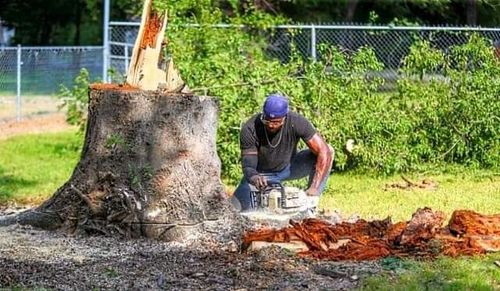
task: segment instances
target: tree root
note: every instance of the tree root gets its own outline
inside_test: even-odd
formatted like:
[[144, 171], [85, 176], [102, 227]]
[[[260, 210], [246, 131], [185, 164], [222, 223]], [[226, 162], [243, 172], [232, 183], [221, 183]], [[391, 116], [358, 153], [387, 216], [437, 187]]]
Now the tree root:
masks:
[[11, 215], [0, 217], [0, 226], [8, 226], [16, 224], [23, 225], [30, 225], [34, 227], [43, 229], [52, 230], [59, 228], [62, 224], [62, 219], [56, 213], [52, 212], [42, 212], [35, 210], [30, 209], [20, 213]]

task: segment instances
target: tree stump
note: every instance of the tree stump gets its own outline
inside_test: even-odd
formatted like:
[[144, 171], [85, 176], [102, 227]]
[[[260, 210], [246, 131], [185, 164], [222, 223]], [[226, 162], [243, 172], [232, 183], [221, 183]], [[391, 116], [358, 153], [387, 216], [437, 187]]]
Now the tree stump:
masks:
[[91, 87], [90, 94], [88, 122], [81, 158], [70, 179], [48, 200], [36, 209], [0, 221], [0, 225], [7, 225], [15, 222], [50, 229], [63, 227], [68, 230], [113, 234], [117, 233], [127, 237], [146, 237], [169, 241], [182, 239], [188, 234], [200, 231], [200, 227], [204, 222], [234, 216], [220, 180], [220, 161], [216, 151], [216, 141], [218, 102], [215, 98], [183, 94], [169, 94], [158, 91], [145, 91], [126, 86], [97, 84]]

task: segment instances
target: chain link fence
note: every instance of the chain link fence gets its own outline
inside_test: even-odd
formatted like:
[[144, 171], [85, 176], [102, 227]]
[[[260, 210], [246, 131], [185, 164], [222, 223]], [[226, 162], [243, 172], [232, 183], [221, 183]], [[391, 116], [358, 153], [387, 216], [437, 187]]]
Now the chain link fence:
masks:
[[[323, 44], [334, 45], [347, 53], [351, 53], [366, 45], [373, 48], [378, 58], [384, 65], [383, 77], [390, 80], [397, 78], [397, 72], [401, 64], [402, 59], [408, 54], [410, 47], [415, 41], [424, 39], [429, 41], [432, 46], [446, 52], [453, 46], [466, 43], [472, 33], [477, 33], [495, 43], [500, 42], [500, 28], [446, 27], [406, 27], [384, 26], [334, 25], [284, 25], [275, 27], [275, 32], [268, 42], [267, 53], [272, 57], [277, 58], [286, 63], [291, 56], [292, 43], [303, 57], [317, 59], [321, 56], [318, 48]], [[140, 23], [116, 22], [110, 22], [110, 66], [116, 71], [117, 75], [124, 75], [128, 66], [129, 59]], [[214, 26], [214, 29], [224, 29], [227, 25]]]
[[113, 73], [113, 78], [119, 80], [124, 77], [127, 71], [134, 44], [139, 30], [140, 24], [139, 22], [134, 23], [130, 22], [111, 22], [109, 29], [109, 68]]
[[72, 87], [74, 79], [79, 73], [82, 68], [86, 68], [89, 72], [92, 79], [102, 79], [103, 47], [19, 47], [0, 47], [0, 120], [8, 120], [14, 118], [18, 120], [29, 115], [57, 112], [58, 101], [55, 97], [59, 90], [61, 84], [69, 88]]
[[[110, 68], [114, 81], [122, 82], [128, 66], [140, 24], [136, 22], [111, 22], [109, 28], [109, 47], [108, 60], [109, 68], [103, 68], [103, 47], [0, 47], [0, 120], [16, 118], [39, 113], [57, 112], [57, 100], [53, 97], [59, 90], [61, 84], [70, 87], [82, 68], [86, 68], [89, 72], [92, 80], [101, 79], [103, 72]], [[323, 44], [336, 45], [344, 52], [351, 53], [363, 46], [369, 46], [373, 48], [378, 58], [385, 66], [382, 76], [388, 81], [395, 80], [402, 60], [407, 54], [411, 45], [418, 39], [426, 39], [435, 47], [446, 52], [452, 46], [466, 43], [471, 33], [478, 33], [500, 47], [500, 28], [436, 27], [411, 27], [332, 25], [284, 25], [275, 27], [275, 33], [269, 37], [267, 51], [269, 56], [287, 62], [291, 56], [292, 44], [306, 58], [321, 58], [319, 47]], [[223, 29], [229, 25], [216, 25], [213, 29]], [[194, 29], [197, 25], [191, 25]]]

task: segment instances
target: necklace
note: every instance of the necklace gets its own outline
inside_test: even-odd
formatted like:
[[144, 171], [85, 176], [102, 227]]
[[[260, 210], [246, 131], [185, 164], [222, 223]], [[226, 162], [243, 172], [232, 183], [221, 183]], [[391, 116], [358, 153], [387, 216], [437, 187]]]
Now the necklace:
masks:
[[267, 133], [267, 129], [265, 127], [264, 130], [266, 139], [269, 146], [274, 149], [275, 148], [280, 144], [282, 138], [283, 130], [283, 125], [281, 129], [280, 127], [280, 133], [279, 138], [276, 144], [275, 145], [271, 144], [271, 142], [270, 141]]

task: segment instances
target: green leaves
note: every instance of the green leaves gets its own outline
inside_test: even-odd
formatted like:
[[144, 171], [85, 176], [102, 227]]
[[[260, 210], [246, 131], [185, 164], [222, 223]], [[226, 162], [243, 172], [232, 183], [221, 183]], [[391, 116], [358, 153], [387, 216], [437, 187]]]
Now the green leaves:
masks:
[[[417, 43], [405, 62], [405, 68], [406, 72], [417, 71], [422, 73], [420, 81], [414, 80], [409, 74], [398, 83], [398, 91], [408, 110], [415, 110], [410, 115], [415, 134], [410, 135], [412, 156], [421, 157], [421, 162], [434, 162], [459, 163], [484, 167], [491, 167], [498, 168], [499, 162], [499, 143], [498, 138], [500, 131], [498, 124], [500, 108], [498, 100], [500, 89], [498, 61], [494, 57], [492, 48], [485, 40], [473, 34], [468, 42], [461, 46], [451, 47], [449, 56], [443, 56], [428, 47], [428, 44]], [[438, 67], [442, 70], [433, 72], [439, 77], [429, 78], [429, 72]]]
[[57, 97], [62, 100], [62, 104], [59, 109], [66, 107], [66, 119], [69, 124], [79, 126], [79, 132], [82, 133], [84, 132], [86, 124], [87, 112], [89, 93], [88, 94], [90, 80], [89, 77], [89, 72], [85, 68], [81, 69], [81, 70], [79, 75], [75, 78], [73, 88], [69, 89], [63, 85], [60, 86], [60, 90]]
[[404, 65], [402, 71], [408, 75], [412, 75], [413, 74], [418, 75], [421, 80], [422, 80], [425, 74], [433, 73], [437, 73], [439, 69], [444, 63], [444, 54], [440, 50], [432, 48], [429, 42], [424, 40], [425, 41], [418, 41], [413, 45], [411, 46], [409, 55], [404, 59]]
[[[174, 16], [168, 28], [168, 54], [173, 56], [185, 81], [196, 94], [218, 96], [220, 104], [217, 144], [218, 154], [222, 161], [223, 180], [234, 185], [241, 179], [239, 140], [240, 125], [253, 114], [260, 111], [265, 96], [272, 92], [280, 92], [289, 96], [292, 109], [308, 117], [322, 135], [336, 150], [336, 167], [342, 169], [354, 168], [385, 174], [416, 169], [427, 163], [458, 163], [477, 166], [498, 168], [500, 161], [499, 121], [500, 103], [500, 67], [490, 44], [483, 39], [473, 35], [468, 43], [450, 49], [448, 55], [434, 48], [426, 41], [416, 41], [404, 61], [399, 79], [393, 91], [382, 91], [384, 80], [378, 77], [384, 68], [372, 48], [364, 47], [355, 52], [341, 52], [338, 47], [319, 44], [318, 49], [318, 60], [307, 60], [291, 45], [289, 62], [283, 63], [265, 54], [274, 31], [266, 28], [280, 23], [281, 19], [273, 17], [250, 7], [232, 17], [226, 16], [209, 1], [182, 0], [157, 3], [169, 7], [169, 14]], [[61, 93], [68, 108], [68, 120], [83, 127], [88, 95], [88, 72], [82, 71], [71, 90], [63, 87]], [[356, 144], [353, 155], [348, 157], [342, 150], [348, 139], [354, 139]], [[233, 24], [231, 27], [217, 28], [212, 25], [223, 22]], [[110, 146], [118, 144], [118, 140], [110, 140]], [[197, 23], [196, 27], [180, 24]]]
[[[215, 28], [200, 23], [200, 27], [193, 28], [185, 27], [170, 33], [170, 50], [191, 88], [205, 88], [196, 92], [220, 97], [221, 102], [218, 135], [218, 154], [222, 161], [224, 180], [234, 184], [242, 177], [239, 162], [239, 129], [244, 121], [253, 114], [260, 111], [265, 96], [271, 92], [279, 91], [289, 96], [292, 108], [309, 118], [328, 142], [337, 149], [337, 167], [343, 169], [354, 167], [363, 170], [386, 174], [420, 168], [425, 163], [475, 163], [484, 166], [498, 165], [498, 144], [493, 137], [499, 133], [491, 120], [495, 120], [493, 112], [495, 106], [479, 107], [492, 102], [499, 89], [494, 76], [498, 66], [491, 66], [487, 45], [480, 39], [472, 38], [470, 43], [461, 48], [451, 49], [452, 55], [448, 56], [425, 41], [416, 41], [404, 63], [401, 78], [394, 91], [384, 92], [380, 89], [384, 82], [377, 73], [384, 69], [372, 48], [364, 47], [351, 55], [341, 52], [337, 47], [320, 44], [318, 48], [318, 60], [305, 60], [292, 44], [290, 60], [285, 64], [266, 57], [267, 35], [272, 35], [273, 31], [261, 29], [273, 20], [263, 15], [254, 15], [259, 11], [247, 11], [226, 21], [235, 24], [245, 24], [247, 27]], [[222, 19], [216, 9], [211, 14], [203, 13], [204, 9], [197, 5], [195, 10], [203, 16], [193, 15], [184, 22], [203, 20], [210, 24]], [[461, 73], [458, 66], [462, 61], [483, 71], [475, 71], [473, 79]], [[353, 157], [347, 157], [341, 150], [347, 140], [353, 138], [357, 146]]]

